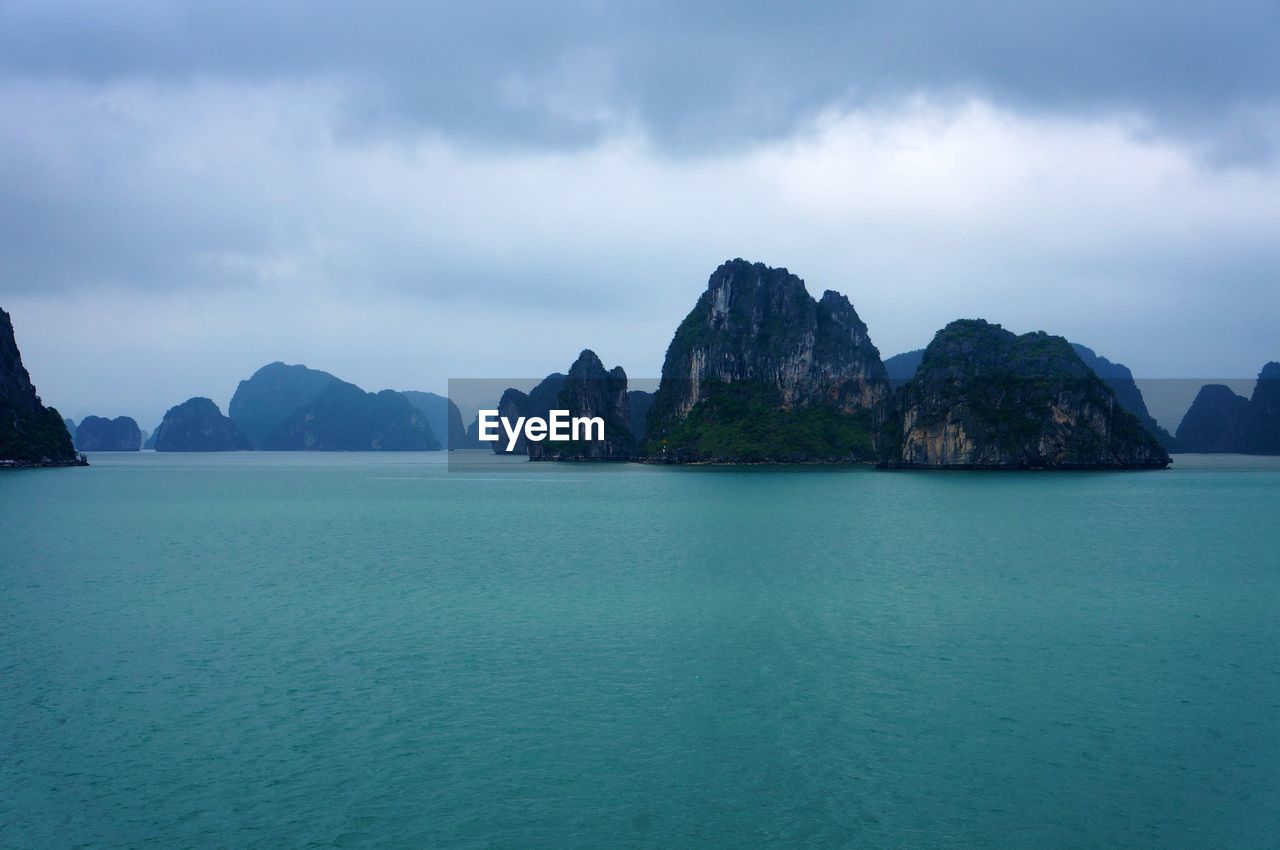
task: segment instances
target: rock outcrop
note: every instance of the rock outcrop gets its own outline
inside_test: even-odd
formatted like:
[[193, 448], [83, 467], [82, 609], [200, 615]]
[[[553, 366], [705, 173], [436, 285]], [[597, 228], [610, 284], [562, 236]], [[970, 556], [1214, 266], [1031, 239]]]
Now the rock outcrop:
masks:
[[1167, 453], [1133, 415], [1119, 404], [1112, 390], [1081, 359], [1065, 339], [1040, 332], [1018, 336], [984, 320], [960, 320], [939, 331], [923, 356], [920, 368], [899, 394], [900, 434], [889, 448], [883, 465], [896, 468], [1085, 469], [1165, 468], [1171, 461]]
[[401, 391], [402, 395], [417, 409], [424, 415], [435, 438], [450, 450], [468, 447], [466, 431], [459, 408], [451, 399], [431, 392], [411, 391]]
[[85, 460], [77, 452], [66, 424], [56, 409], [44, 406], [22, 362], [10, 315], [0, 308], [0, 466], [62, 466], [85, 465]]
[[135, 420], [130, 417], [122, 416], [111, 419], [95, 416], [86, 416], [75, 431], [75, 444], [80, 451], [139, 451], [142, 443], [142, 434]]
[[1260, 372], [1251, 397], [1247, 400], [1223, 384], [1211, 384], [1203, 386], [1177, 429], [1177, 440], [1184, 451], [1200, 453], [1280, 454], [1280, 363], [1270, 362]]
[[340, 381], [330, 383], [314, 401], [297, 410], [272, 430], [262, 443], [265, 449], [281, 451], [433, 451], [441, 446], [432, 433], [425, 416], [400, 393], [389, 390], [368, 394], [357, 386]]
[[710, 277], [707, 289], [678, 328], [666, 354], [659, 387], [649, 412], [644, 449], [648, 459], [659, 462], [818, 462], [871, 460], [875, 455], [874, 446], [889, 394], [888, 376], [865, 326], [845, 296], [827, 290], [818, 301], [809, 295], [802, 280], [781, 267], [777, 269], [739, 259], [724, 263]]
[[161, 452], [215, 452], [249, 450], [253, 448], [252, 443], [231, 418], [223, 416], [217, 405], [208, 398], [196, 397], [170, 409], [153, 435], [155, 450]]
[[582, 351], [570, 369], [551, 409], [568, 410], [570, 417], [590, 417], [603, 419], [603, 439], [559, 441], [535, 441], [527, 443], [527, 451], [531, 460], [630, 460], [636, 454], [636, 442], [630, 427], [630, 406], [627, 390], [627, 377], [621, 365], [607, 371], [596, 354], [589, 349]]

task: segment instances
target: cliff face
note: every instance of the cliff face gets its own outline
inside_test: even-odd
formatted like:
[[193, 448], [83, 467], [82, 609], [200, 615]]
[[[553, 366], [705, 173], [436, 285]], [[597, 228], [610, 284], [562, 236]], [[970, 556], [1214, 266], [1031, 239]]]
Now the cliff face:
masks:
[[583, 350], [571, 367], [556, 398], [554, 409], [567, 410], [571, 417], [598, 417], [604, 420], [604, 439], [563, 442], [529, 442], [527, 450], [531, 460], [629, 460], [635, 455], [636, 445], [630, 427], [630, 405], [627, 392], [627, 376], [621, 366], [607, 371], [597, 355], [592, 350]]
[[1040, 333], [1018, 336], [979, 319], [953, 322], [939, 332], [925, 352], [920, 368], [900, 396], [901, 436], [886, 456], [886, 465], [898, 467], [1094, 469], [1099, 468], [1163, 468], [1171, 461], [1167, 453], [1130, 412], [1120, 406], [1110, 388], [1081, 360], [1065, 339]]
[[87, 415], [76, 429], [75, 440], [77, 448], [82, 451], [137, 451], [141, 448], [142, 435], [137, 423], [131, 417], [123, 416], [112, 419]]
[[314, 401], [296, 410], [268, 434], [262, 444], [265, 449], [287, 451], [307, 450], [328, 451], [429, 451], [441, 449], [424, 415], [401, 394], [390, 390], [369, 394], [354, 385], [335, 380], [328, 385]]
[[0, 308], [0, 463], [5, 465], [46, 466], [82, 465], [82, 461], [73, 446], [71, 436], [63, 419], [55, 409], [43, 405], [22, 362], [10, 316]]
[[1280, 363], [1270, 362], [1260, 372], [1251, 397], [1246, 399], [1238, 395], [1225, 385], [1213, 384], [1203, 386], [1178, 428], [1177, 437], [1180, 445], [1188, 452], [1215, 453], [1280, 454]]
[[705, 292], [677, 330], [667, 352], [658, 389], [649, 414], [645, 448], [651, 459], [674, 461], [805, 461], [871, 459], [875, 435], [889, 392], [887, 373], [863, 323], [845, 296], [829, 290], [817, 302], [809, 295], [802, 280], [786, 271], [735, 259], [722, 265], [711, 276]]
[[254, 447], [234, 421], [223, 415], [217, 405], [208, 398], [196, 397], [170, 409], [153, 435], [155, 451], [164, 452], [212, 452], [248, 450]]
[[463, 424], [461, 413], [456, 404], [448, 398], [431, 392], [409, 391], [400, 391], [410, 404], [420, 411], [426, 419], [432, 433], [438, 442], [450, 449], [455, 449], [468, 447], [466, 430]]

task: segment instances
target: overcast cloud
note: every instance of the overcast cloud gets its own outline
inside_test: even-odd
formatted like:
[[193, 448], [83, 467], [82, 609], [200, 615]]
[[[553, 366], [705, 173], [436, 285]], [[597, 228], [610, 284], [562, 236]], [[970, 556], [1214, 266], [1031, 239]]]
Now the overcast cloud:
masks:
[[884, 355], [922, 346], [951, 318], [980, 315], [1018, 331], [1045, 329], [1084, 343], [1150, 377], [1248, 377], [1280, 353], [1280, 239], [1280, 7], [1275, 3], [1192, 5], [1148, 4], [832, 4], [801, 14], [793, 4], [559, 4], [416, 4], [211, 4], [199, 9], [156, 3], [0, 3], [0, 305], [12, 312], [25, 359], [44, 398], [70, 416], [131, 414], [150, 429], [166, 408], [198, 393], [225, 405], [237, 381], [271, 359], [308, 363], [368, 387], [443, 390], [448, 377], [526, 377], [564, 369], [583, 346], [638, 376], [656, 376], [670, 335], [720, 261], [737, 255], [793, 269], [816, 294], [829, 287], [849, 294]]

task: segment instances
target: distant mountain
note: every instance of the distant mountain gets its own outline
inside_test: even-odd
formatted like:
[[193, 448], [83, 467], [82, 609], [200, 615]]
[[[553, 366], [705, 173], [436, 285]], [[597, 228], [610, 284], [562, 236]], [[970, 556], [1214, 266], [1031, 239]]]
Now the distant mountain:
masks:
[[232, 419], [223, 415], [217, 405], [208, 398], [195, 397], [169, 410], [153, 436], [155, 450], [161, 452], [214, 452], [248, 450], [253, 448], [252, 444]]
[[638, 445], [644, 438], [648, 413], [652, 406], [655, 395], [651, 392], [640, 390], [628, 390], [627, 395], [629, 410], [629, 422], [631, 431]]
[[1168, 451], [1177, 451], [1177, 440], [1152, 417], [1129, 368], [1119, 363], [1115, 363], [1097, 354], [1091, 349], [1079, 343], [1071, 343], [1072, 347], [1080, 357], [1082, 361], [1110, 386], [1117, 400], [1125, 409], [1134, 414], [1140, 422], [1157, 440]]
[[74, 444], [76, 429], [76, 423], [70, 418], [64, 418], [63, 421]]
[[801, 462], [871, 460], [883, 406], [889, 396], [888, 376], [865, 326], [846, 297], [829, 290], [817, 301], [807, 291], [803, 280], [787, 270], [735, 258], [716, 269], [694, 307], [677, 328], [666, 354], [659, 387], [648, 415], [644, 451], [651, 460], [670, 462]]
[[1040, 332], [1018, 336], [984, 320], [959, 320], [940, 330], [925, 352], [920, 367], [899, 395], [901, 436], [885, 463], [898, 468], [990, 468], [1029, 469], [1163, 468], [1171, 462], [1168, 454], [1132, 414], [1119, 404], [1113, 391], [1080, 357], [1065, 339]]
[[917, 371], [921, 363], [925, 349], [917, 349], [892, 356], [883, 361], [888, 375], [891, 389], [895, 391], [904, 386]]
[[158, 425], [145, 439], [142, 446], [142, 449], [147, 450], [155, 450], [157, 438], [160, 432], [160, 426]]
[[283, 451], [311, 450], [328, 451], [431, 451], [441, 449], [425, 416], [400, 393], [389, 390], [369, 394], [354, 385], [337, 380], [330, 382], [315, 400], [295, 411], [267, 435], [262, 444], [265, 449]]
[[61, 466], [84, 465], [84, 461], [74, 447], [68, 427], [56, 409], [44, 406], [21, 359], [10, 315], [0, 308], [0, 466]]
[[425, 416], [432, 432], [437, 441], [451, 449], [466, 448], [466, 433], [460, 410], [454, 402], [446, 397], [431, 392], [409, 391], [401, 391], [408, 401]]
[[569, 417], [595, 417], [603, 420], [603, 440], [552, 441], [529, 442], [527, 451], [531, 460], [629, 460], [636, 454], [636, 442], [630, 426], [630, 407], [627, 390], [627, 376], [621, 366], [608, 371], [594, 352], [588, 349], [582, 351], [570, 369], [551, 408], [568, 411]]
[[[527, 394], [513, 388], [508, 388], [500, 398], [498, 406], [499, 416], [514, 422], [519, 416], [547, 418], [551, 409], [556, 408], [559, 394], [565, 383], [567, 376], [561, 373], [553, 373], [545, 378]], [[528, 454], [528, 443], [522, 434], [513, 451], [508, 452], [505, 438], [487, 444], [495, 454]]]
[[1280, 363], [1270, 362], [1260, 372], [1251, 398], [1246, 399], [1238, 395], [1225, 385], [1211, 384], [1203, 386], [1177, 429], [1177, 439], [1185, 451], [1203, 453], [1280, 454]]
[[262, 367], [248, 379], [240, 382], [229, 404], [228, 413], [255, 446], [261, 448], [272, 431], [283, 423], [297, 410], [315, 401], [330, 384], [339, 380], [329, 373], [311, 369], [303, 365], [289, 365], [277, 361]]
[[82, 421], [75, 432], [75, 443], [80, 451], [139, 451], [143, 437], [137, 424], [131, 417], [123, 416], [111, 419], [95, 416], [87, 416]]
[[471, 449], [488, 449], [491, 445], [479, 439], [479, 417], [478, 412], [470, 424], [467, 426], [464, 439], [460, 448]]
[[[266, 365], [238, 385], [228, 411], [257, 448], [273, 450], [371, 451], [378, 450], [438, 450], [441, 446], [427, 414], [414, 407], [406, 395], [388, 390], [372, 394], [331, 374], [303, 366], [276, 362]], [[439, 433], [447, 436], [448, 420], [446, 416]]]
[[1269, 362], [1261, 370], [1250, 401], [1250, 414], [1248, 418], [1244, 438], [1244, 445], [1250, 453], [1263, 454], [1280, 454], [1280, 362]]

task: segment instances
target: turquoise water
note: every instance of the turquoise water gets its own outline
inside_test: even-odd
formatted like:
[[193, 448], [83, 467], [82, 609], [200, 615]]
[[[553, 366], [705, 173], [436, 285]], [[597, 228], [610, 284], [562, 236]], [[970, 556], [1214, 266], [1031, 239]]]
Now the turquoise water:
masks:
[[533, 464], [476, 453], [477, 472], [448, 472], [442, 455], [306, 454], [158, 455], [93, 455], [91, 468], [0, 473], [0, 846], [321, 847], [1277, 847], [1280, 814], [1280, 459], [1180, 456], [1170, 472], [1091, 474], [892, 473], [861, 469], [679, 469], [638, 466]]

